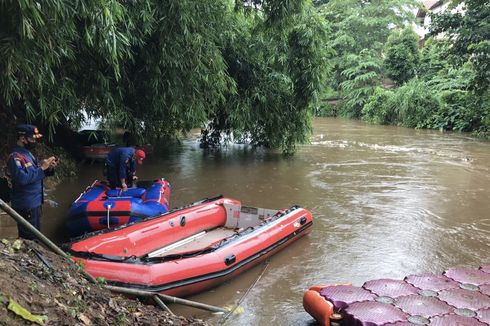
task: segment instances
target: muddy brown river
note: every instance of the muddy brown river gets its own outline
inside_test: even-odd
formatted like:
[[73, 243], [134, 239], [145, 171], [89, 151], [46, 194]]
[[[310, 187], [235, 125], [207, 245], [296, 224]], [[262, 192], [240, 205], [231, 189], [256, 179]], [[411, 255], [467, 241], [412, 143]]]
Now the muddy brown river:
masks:
[[[372, 126], [356, 121], [332, 119], [316, 119], [311, 144], [300, 146], [295, 157], [285, 158], [279, 153], [251, 149], [242, 145], [229, 146], [219, 152], [204, 152], [195, 139], [186, 140], [181, 145], [168, 148], [156, 148], [155, 152], [137, 172], [142, 180], [164, 176], [172, 185], [171, 206], [175, 207], [219, 194], [238, 199], [245, 205], [272, 208], [284, 208], [297, 204], [311, 210], [314, 220], [312, 232], [258, 266], [219, 287], [189, 299], [220, 306], [232, 306], [239, 303], [244, 312], [231, 315], [227, 318], [176, 305], [169, 306], [175, 313], [204, 319], [214, 325], [314, 325], [312, 318], [302, 309], [302, 295], [308, 287], [321, 283], [349, 282], [358, 285], [375, 278], [401, 278], [410, 274], [424, 272], [441, 272], [450, 267], [461, 266], [477, 266], [489, 263], [490, 225], [490, 144], [465, 135], [383, 126]], [[56, 242], [65, 241], [64, 216], [70, 204], [86, 186], [101, 175], [101, 164], [84, 165], [76, 177], [65, 181], [48, 194], [48, 198], [58, 203], [57, 207], [44, 206], [43, 232]]]

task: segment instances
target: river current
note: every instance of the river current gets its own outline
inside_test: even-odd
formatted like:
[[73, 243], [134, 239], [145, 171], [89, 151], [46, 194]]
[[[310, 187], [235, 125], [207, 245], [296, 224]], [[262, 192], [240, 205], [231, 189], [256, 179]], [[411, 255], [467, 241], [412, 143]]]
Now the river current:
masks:
[[[244, 145], [231, 145], [217, 152], [201, 150], [195, 136], [176, 146], [155, 148], [155, 152], [137, 172], [141, 179], [166, 178], [172, 185], [171, 206], [175, 207], [219, 194], [240, 200], [244, 205], [269, 208], [287, 208], [295, 203], [312, 211], [314, 224], [312, 232], [258, 266], [219, 287], [189, 299], [219, 306], [240, 304], [240, 310], [226, 319], [201, 311], [174, 305], [169, 306], [175, 313], [206, 319], [210, 324], [243, 325], [313, 325], [313, 320], [302, 308], [302, 294], [312, 285], [323, 283], [350, 282], [358, 286], [370, 279], [383, 278], [401, 279], [406, 275], [423, 272], [441, 272], [450, 267], [462, 266], [475, 267], [489, 263], [490, 223], [490, 143], [459, 134], [385, 126], [373, 126], [357, 121], [319, 118], [314, 121], [314, 133], [310, 144], [299, 146], [296, 156], [287, 158], [276, 152], [254, 150]], [[95, 179], [101, 177], [101, 163], [84, 164], [77, 176], [66, 180], [48, 193], [48, 198], [59, 205], [45, 205], [43, 216], [43, 232], [56, 242], [65, 242], [64, 217], [71, 202]]]

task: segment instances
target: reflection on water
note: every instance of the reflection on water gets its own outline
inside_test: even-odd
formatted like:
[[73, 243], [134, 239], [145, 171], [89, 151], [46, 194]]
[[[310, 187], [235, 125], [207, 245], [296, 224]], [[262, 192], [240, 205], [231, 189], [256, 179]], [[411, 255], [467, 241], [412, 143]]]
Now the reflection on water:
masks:
[[[490, 228], [490, 144], [459, 135], [381, 126], [371, 126], [359, 122], [329, 119], [317, 119], [311, 144], [300, 147], [296, 157], [286, 158], [275, 152], [255, 151], [243, 146], [230, 146], [221, 152], [207, 153], [200, 149], [197, 142], [190, 140], [177, 147], [156, 149], [155, 155], [147, 160], [138, 172], [141, 180], [163, 176], [172, 183], [171, 206], [177, 206], [219, 194], [238, 199], [247, 205], [271, 208], [282, 208], [297, 204], [311, 210], [314, 217], [314, 229], [310, 235], [301, 239], [270, 259], [267, 266], [262, 264], [220, 287], [191, 299], [219, 306], [232, 305], [240, 301], [245, 313], [228, 317], [226, 325], [309, 325], [312, 319], [302, 309], [302, 294], [309, 286], [320, 283], [350, 281], [358, 285], [371, 278], [401, 278], [406, 275], [425, 271], [440, 272], [449, 267], [465, 265], [474, 266], [490, 262], [488, 251]], [[60, 206], [44, 208], [43, 231], [58, 242], [66, 240], [62, 218], [72, 200], [100, 174], [101, 165], [85, 166], [77, 177], [62, 184], [48, 196]], [[207, 319], [211, 324], [222, 324], [222, 317], [173, 305], [175, 313]], [[251, 287], [259, 276], [261, 280]]]

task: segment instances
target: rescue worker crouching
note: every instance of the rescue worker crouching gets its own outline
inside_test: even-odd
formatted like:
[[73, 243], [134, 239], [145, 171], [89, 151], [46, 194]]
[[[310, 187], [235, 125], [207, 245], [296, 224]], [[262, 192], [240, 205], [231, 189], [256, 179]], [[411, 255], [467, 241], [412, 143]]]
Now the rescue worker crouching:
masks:
[[106, 159], [105, 166], [108, 180], [111, 188], [121, 187], [123, 191], [128, 190], [128, 183], [131, 187], [137, 181], [136, 170], [136, 163], [141, 165], [146, 156], [145, 152], [140, 149], [136, 149], [132, 147], [119, 147], [112, 150], [108, 155]]
[[[44, 196], [43, 181], [45, 177], [53, 175], [58, 162], [56, 157], [52, 156], [39, 162], [30, 151], [36, 146], [37, 142], [42, 136], [35, 126], [27, 124], [21, 124], [16, 126], [17, 139], [16, 146], [12, 149], [7, 162], [8, 173], [11, 179], [12, 187], [11, 206], [15, 210], [31, 224], [37, 229], [41, 229], [41, 220], [42, 205], [44, 201]], [[36, 237], [26, 228], [18, 223], [18, 233], [19, 237], [27, 239], [33, 239]]]

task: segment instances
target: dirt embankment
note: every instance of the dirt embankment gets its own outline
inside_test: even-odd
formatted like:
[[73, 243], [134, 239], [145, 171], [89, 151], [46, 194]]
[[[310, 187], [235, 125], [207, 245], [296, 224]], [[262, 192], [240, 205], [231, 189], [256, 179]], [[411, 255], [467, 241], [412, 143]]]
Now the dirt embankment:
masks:
[[2, 240], [0, 244], [0, 325], [135, 325], [207, 325], [202, 320], [190, 320], [180, 317], [171, 315], [152, 305], [146, 305], [136, 300], [113, 294], [99, 285], [91, 283], [85, 279], [77, 266], [47, 250], [36, 242], [16, 240]]

